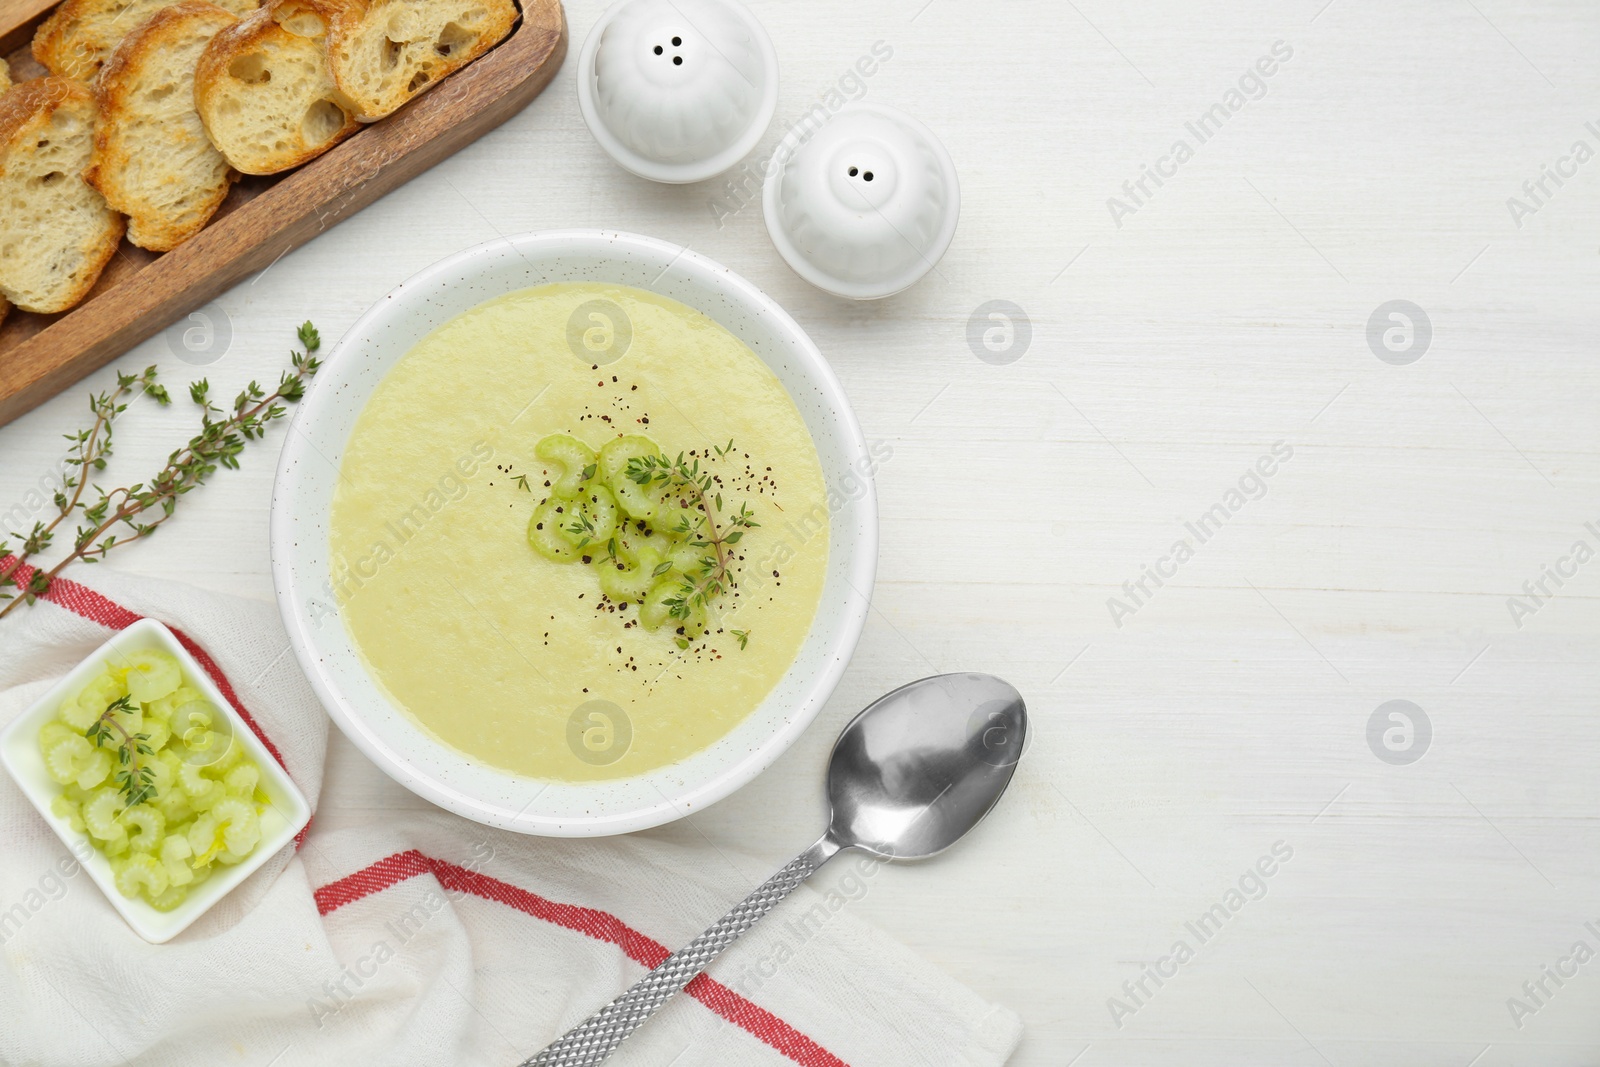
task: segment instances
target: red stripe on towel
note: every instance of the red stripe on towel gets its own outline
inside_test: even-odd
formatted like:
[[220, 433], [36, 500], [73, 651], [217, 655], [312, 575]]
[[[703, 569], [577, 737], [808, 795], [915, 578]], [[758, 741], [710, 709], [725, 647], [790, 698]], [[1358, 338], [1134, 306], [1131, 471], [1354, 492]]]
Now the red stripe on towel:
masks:
[[[668, 948], [608, 913], [594, 909], [552, 901], [527, 890], [447, 862], [428, 857], [414, 849], [391, 856], [315, 890], [314, 897], [322, 916], [420, 874], [432, 874], [441, 886], [495, 901], [550, 923], [619, 947], [629, 958], [647, 968], [654, 968], [669, 956]], [[686, 986], [685, 991], [723, 1019], [743, 1029], [802, 1067], [848, 1067], [843, 1061], [785, 1021], [722, 984], [701, 973]]]

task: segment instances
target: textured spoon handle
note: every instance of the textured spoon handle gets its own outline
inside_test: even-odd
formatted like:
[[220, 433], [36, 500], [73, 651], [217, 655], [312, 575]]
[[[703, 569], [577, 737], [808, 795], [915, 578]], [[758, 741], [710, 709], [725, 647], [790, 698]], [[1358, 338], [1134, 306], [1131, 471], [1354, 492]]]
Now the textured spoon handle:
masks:
[[825, 836], [751, 893], [705, 933], [670, 956], [626, 992], [520, 1067], [588, 1067], [604, 1062], [628, 1035], [645, 1022], [656, 1010], [706, 968], [724, 950], [840, 850]]

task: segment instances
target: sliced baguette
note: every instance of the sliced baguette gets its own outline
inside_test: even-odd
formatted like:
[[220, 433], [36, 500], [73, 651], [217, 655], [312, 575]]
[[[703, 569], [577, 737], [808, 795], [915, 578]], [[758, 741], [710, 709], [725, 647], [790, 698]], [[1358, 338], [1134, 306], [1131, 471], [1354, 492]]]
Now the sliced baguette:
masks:
[[123, 235], [123, 220], [82, 177], [92, 151], [95, 105], [90, 89], [75, 81], [53, 76], [23, 82], [0, 97], [0, 205], [0, 293], [22, 310], [49, 313], [70, 309], [90, 291]]
[[199, 56], [217, 33], [238, 20], [232, 13], [205, 0], [186, 0], [160, 10], [121, 42], [94, 84], [98, 116], [92, 164], [85, 178], [102, 193], [111, 207], [128, 215], [128, 240], [151, 251], [168, 251], [201, 230], [220, 206], [238, 175], [210, 142], [195, 106], [194, 74]]
[[[4, 59], [0, 57], [0, 94], [2, 94], [12, 86], [9, 67]], [[0, 296], [0, 324], [3, 324], [10, 310], [10, 303]]]
[[[65, 0], [36, 32], [32, 44], [33, 56], [52, 73], [85, 81], [92, 81], [123, 37], [134, 30], [172, 0]], [[215, 0], [220, 5], [239, 16], [256, 8], [256, 0]]]
[[328, 38], [328, 53], [334, 81], [361, 122], [380, 120], [491, 48], [509, 33], [519, 13], [511, 0], [342, 0], [332, 21]]
[[306, 162], [348, 137], [359, 126], [336, 90], [328, 66], [325, 35], [334, 6], [324, 0], [269, 0], [267, 5], [217, 34], [200, 57], [195, 77], [195, 102], [211, 141], [234, 168], [248, 174], [273, 174]]

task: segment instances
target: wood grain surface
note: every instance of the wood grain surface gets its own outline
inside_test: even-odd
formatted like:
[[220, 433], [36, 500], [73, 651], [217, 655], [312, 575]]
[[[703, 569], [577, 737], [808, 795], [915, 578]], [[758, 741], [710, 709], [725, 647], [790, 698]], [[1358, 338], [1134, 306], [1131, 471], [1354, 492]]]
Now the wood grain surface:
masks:
[[[172, 251], [158, 256], [124, 242], [87, 299], [69, 312], [47, 316], [13, 311], [0, 326], [0, 424], [9, 421], [241, 281], [504, 122], [538, 96], [559, 68], [566, 49], [566, 24], [559, 0], [526, 0], [522, 18], [505, 41], [392, 116], [371, 125], [308, 164], [282, 175], [242, 179], [204, 231]], [[0, 10], [0, 29], [11, 23], [28, 30], [38, 21], [41, 6], [33, 0], [8, 0]], [[31, 60], [18, 56], [18, 74], [26, 74]]]
[[28, 48], [34, 31], [54, 7], [57, 0], [0, 0], [0, 56], [8, 59], [15, 74], [19, 76], [32, 76], [43, 70], [32, 59]]

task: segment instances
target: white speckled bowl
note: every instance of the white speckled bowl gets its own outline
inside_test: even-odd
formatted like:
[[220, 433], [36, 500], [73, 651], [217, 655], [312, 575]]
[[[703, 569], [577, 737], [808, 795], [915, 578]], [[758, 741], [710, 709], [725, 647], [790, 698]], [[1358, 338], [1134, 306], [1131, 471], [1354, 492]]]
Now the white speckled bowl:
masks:
[[[841, 386], [814, 344], [785, 312], [746, 280], [694, 252], [646, 236], [598, 231], [559, 231], [521, 235], [465, 250], [424, 270], [388, 294], [358, 320], [330, 354], [295, 416], [280, 459], [271, 511], [272, 570], [279, 607], [298, 661], [336, 724], [377, 765], [416, 794], [468, 818], [506, 829], [548, 836], [601, 836], [648, 828], [693, 813], [733, 792], [774, 762], [810, 723], [839, 681], [863, 627], [876, 568], [877, 520], [868, 448]], [[769, 366], [788, 390], [814, 440], [834, 507], [830, 522], [830, 554], [822, 600], [808, 637], [787, 673], [763, 703], [719, 742], [683, 761], [641, 776], [593, 783], [546, 782], [492, 769], [433, 739], [390, 702], [370, 676], [336, 612], [330, 614], [328, 517], [346, 441], [372, 390], [389, 368], [434, 328], [491, 298], [522, 288], [562, 281], [601, 281], [649, 290], [701, 310], [741, 339]]]

